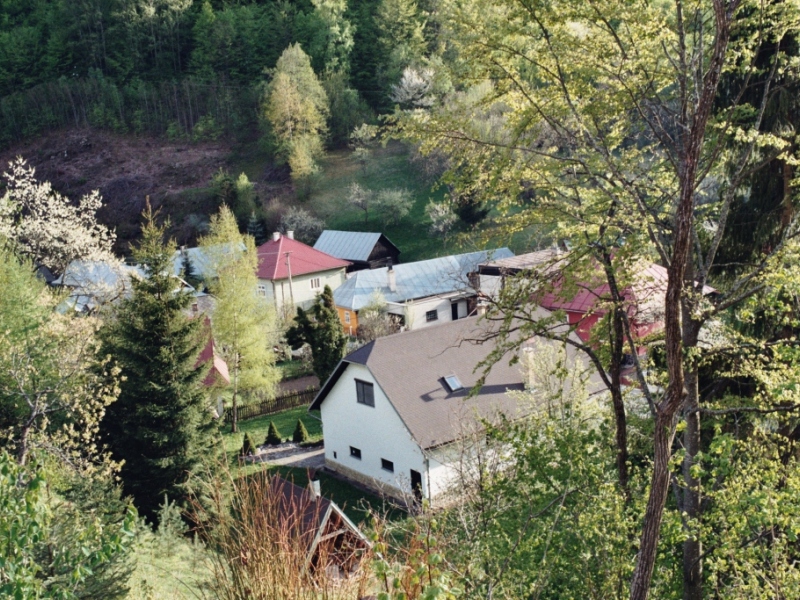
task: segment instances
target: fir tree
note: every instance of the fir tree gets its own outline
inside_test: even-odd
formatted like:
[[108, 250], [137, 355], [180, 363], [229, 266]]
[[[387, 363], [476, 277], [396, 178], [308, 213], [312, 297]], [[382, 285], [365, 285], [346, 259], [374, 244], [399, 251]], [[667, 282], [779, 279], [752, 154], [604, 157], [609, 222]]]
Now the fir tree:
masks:
[[174, 246], [163, 242], [164, 228], [155, 225], [153, 212], [147, 207], [141, 244], [134, 250], [134, 257], [147, 273], [149, 277], [132, 280], [133, 294], [119, 304], [115, 315], [101, 328], [102, 355], [111, 357], [121, 371], [120, 395], [118, 401], [110, 405], [101, 424], [102, 432], [115, 460], [124, 461], [120, 474], [124, 492], [132, 497], [143, 516], [154, 519], [163, 496], [181, 504], [190, 492], [190, 481], [211, 449], [213, 424], [210, 404], [203, 388], [205, 369], [195, 366], [203, 341], [200, 320], [191, 320], [184, 312], [191, 302], [191, 295], [177, 290], [178, 283], [170, 274]]
[[298, 419], [296, 427], [293, 433], [293, 442], [298, 444], [307, 442], [309, 438], [308, 432], [304, 424], [301, 419]]
[[318, 296], [309, 312], [298, 307], [295, 323], [287, 332], [286, 337], [289, 344], [295, 349], [307, 342], [310, 346], [312, 351], [312, 368], [321, 383], [325, 382], [333, 371], [343, 356], [347, 340], [334, 303], [332, 289], [326, 285], [322, 294]]
[[242, 447], [240, 451], [240, 456], [247, 456], [256, 453], [256, 446], [249, 432], [245, 434]]
[[255, 241], [255, 245], [259, 246], [266, 242], [268, 238], [263, 221], [256, 214], [254, 210], [250, 216], [247, 227], [247, 234], [251, 236]]
[[278, 445], [282, 443], [282, 436], [274, 422], [275, 421], [270, 421], [269, 427], [267, 435], [265, 439], [265, 445]]

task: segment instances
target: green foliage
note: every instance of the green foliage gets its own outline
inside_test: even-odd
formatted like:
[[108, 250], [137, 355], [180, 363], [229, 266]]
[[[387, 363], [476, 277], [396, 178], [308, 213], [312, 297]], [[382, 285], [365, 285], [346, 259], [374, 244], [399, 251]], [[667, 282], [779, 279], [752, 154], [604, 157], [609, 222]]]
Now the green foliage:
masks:
[[[0, 571], [0, 593], [7, 598], [47, 598], [62, 599], [93, 598], [120, 598], [125, 596], [128, 571], [122, 562], [131, 548], [136, 525], [136, 513], [116, 497], [93, 493], [81, 497], [71, 494], [70, 501], [46, 492], [47, 479], [41, 467], [33, 462], [21, 468], [6, 452], [0, 453], [0, 545], [3, 549]], [[76, 483], [85, 493], [93, 484], [85, 481]], [[99, 484], [108, 490], [108, 483], [104, 481]]]
[[256, 247], [260, 246], [268, 240], [268, 236], [265, 224], [263, 218], [258, 216], [255, 211], [251, 212], [248, 222], [246, 233], [253, 238]]
[[243, 444], [239, 454], [243, 457], [251, 455], [256, 452], [256, 446], [249, 432], [245, 433]]
[[291, 347], [299, 347], [306, 343], [311, 347], [313, 369], [322, 384], [326, 381], [343, 356], [347, 339], [344, 333], [333, 298], [333, 291], [326, 285], [321, 295], [317, 297], [313, 306], [309, 311], [298, 308], [294, 323], [286, 333], [286, 338]]
[[213, 422], [210, 403], [203, 385], [207, 367], [197, 367], [196, 362], [205, 341], [199, 319], [191, 319], [185, 314], [193, 299], [188, 293], [177, 290], [177, 282], [171, 275], [174, 246], [163, 242], [164, 230], [156, 225], [151, 211], [144, 214], [143, 240], [134, 251], [135, 258], [148, 274], [148, 278], [132, 280], [133, 294], [119, 303], [100, 331], [103, 355], [109, 355], [120, 369], [123, 378], [118, 401], [110, 406], [102, 423], [104, 436], [115, 459], [124, 461], [120, 474], [125, 493], [132, 496], [137, 507], [146, 518], [156, 518], [159, 500], [165, 496], [180, 504], [186, 501], [192, 486], [192, 478], [198, 474], [213, 447]]
[[273, 397], [281, 374], [275, 366], [275, 354], [272, 349], [276, 340], [277, 318], [275, 307], [257, 292], [258, 280], [256, 276], [258, 261], [254, 240], [251, 236], [240, 234], [236, 220], [230, 209], [223, 205], [219, 213], [212, 218], [209, 234], [201, 240], [201, 245], [208, 258], [211, 279], [209, 286], [216, 299], [211, 319], [212, 330], [221, 355], [227, 362], [231, 376], [233, 427], [235, 432], [239, 395], [258, 392], [265, 398]]
[[282, 436], [277, 427], [274, 421], [270, 421], [268, 431], [265, 440], [266, 445], [279, 445], [283, 442]]
[[254, 187], [244, 172], [235, 179], [224, 169], [220, 168], [212, 179], [212, 188], [220, 203], [228, 207], [235, 217], [240, 230], [245, 230], [249, 224], [250, 218], [257, 209]]
[[298, 419], [297, 424], [294, 430], [292, 438], [293, 442], [298, 444], [307, 442], [309, 438], [308, 432], [302, 420]]
[[268, 86], [263, 105], [263, 111], [277, 144], [278, 155], [290, 165], [294, 177], [303, 178], [316, 173], [316, 159], [322, 154], [322, 141], [327, 132], [326, 120], [329, 113], [329, 101], [326, 93], [313, 71], [309, 58], [298, 44], [288, 46], [277, 62], [273, 79]]

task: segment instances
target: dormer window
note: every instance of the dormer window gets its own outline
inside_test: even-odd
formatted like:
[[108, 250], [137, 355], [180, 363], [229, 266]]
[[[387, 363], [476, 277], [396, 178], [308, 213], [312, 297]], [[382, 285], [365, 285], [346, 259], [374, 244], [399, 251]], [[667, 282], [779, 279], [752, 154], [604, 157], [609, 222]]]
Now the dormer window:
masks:
[[464, 387], [456, 375], [450, 375], [444, 377], [445, 384], [450, 392], [454, 392], [459, 390], [464, 389]]

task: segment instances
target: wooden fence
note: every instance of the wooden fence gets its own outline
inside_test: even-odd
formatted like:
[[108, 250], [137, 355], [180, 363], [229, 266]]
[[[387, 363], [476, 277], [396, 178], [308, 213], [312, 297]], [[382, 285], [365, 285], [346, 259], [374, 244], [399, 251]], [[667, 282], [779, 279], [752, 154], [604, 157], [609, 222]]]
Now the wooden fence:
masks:
[[[310, 388], [308, 390], [284, 394], [273, 399], [267, 400], [261, 402], [238, 407], [238, 420], [241, 421], [265, 415], [272, 414], [293, 408], [310, 404], [318, 392], [320, 388]], [[232, 418], [232, 411], [229, 409], [225, 411], [224, 418], [226, 422], [230, 422]]]

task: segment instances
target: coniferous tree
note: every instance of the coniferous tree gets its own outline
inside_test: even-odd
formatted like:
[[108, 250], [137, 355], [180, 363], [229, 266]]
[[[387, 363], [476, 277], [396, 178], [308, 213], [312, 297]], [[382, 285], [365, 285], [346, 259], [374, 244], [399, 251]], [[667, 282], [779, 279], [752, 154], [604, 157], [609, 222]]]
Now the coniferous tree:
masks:
[[271, 421], [269, 425], [268, 431], [267, 435], [265, 439], [265, 444], [270, 445], [278, 445], [282, 443], [282, 435], [273, 421]]
[[253, 238], [256, 246], [260, 246], [268, 240], [268, 236], [262, 219], [258, 217], [254, 210], [250, 216], [247, 227], [247, 234]]
[[298, 308], [295, 323], [287, 332], [286, 337], [289, 344], [296, 348], [308, 342], [312, 352], [312, 368], [321, 383], [325, 382], [333, 371], [343, 356], [347, 341], [333, 298], [332, 289], [326, 285], [322, 294], [318, 296], [312, 308], [308, 311]]
[[185, 313], [192, 296], [178, 290], [178, 283], [170, 274], [173, 245], [163, 243], [164, 228], [156, 225], [150, 208], [144, 214], [143, 240], [134, 253], [134, 257], [147, 273], [147, 277], [132, 282], [133, 294], [119, 304], [115, 315], [101, 328], [102, 355], [111, 357], [122, 373], [119, 400], [110, 406], [100, 427], [115, 459], [124, 461], [120, 474], [125, 494], [131, 495], [140, 512], [148, 518], [154, 518], [165, 494], [171, 501], [182, 502], [190, 492], [190, 480], [212, 448], [213, 423], [210, 402], [203, 388], [204, 369], [196, 366], [203, 341], [200, 320], [191, 320]]
[[293, 433], [293, 442], [298, 444], [308, 442], [309, 436], [307, 429], [301, 419], [298, 419], [296, 427]]

